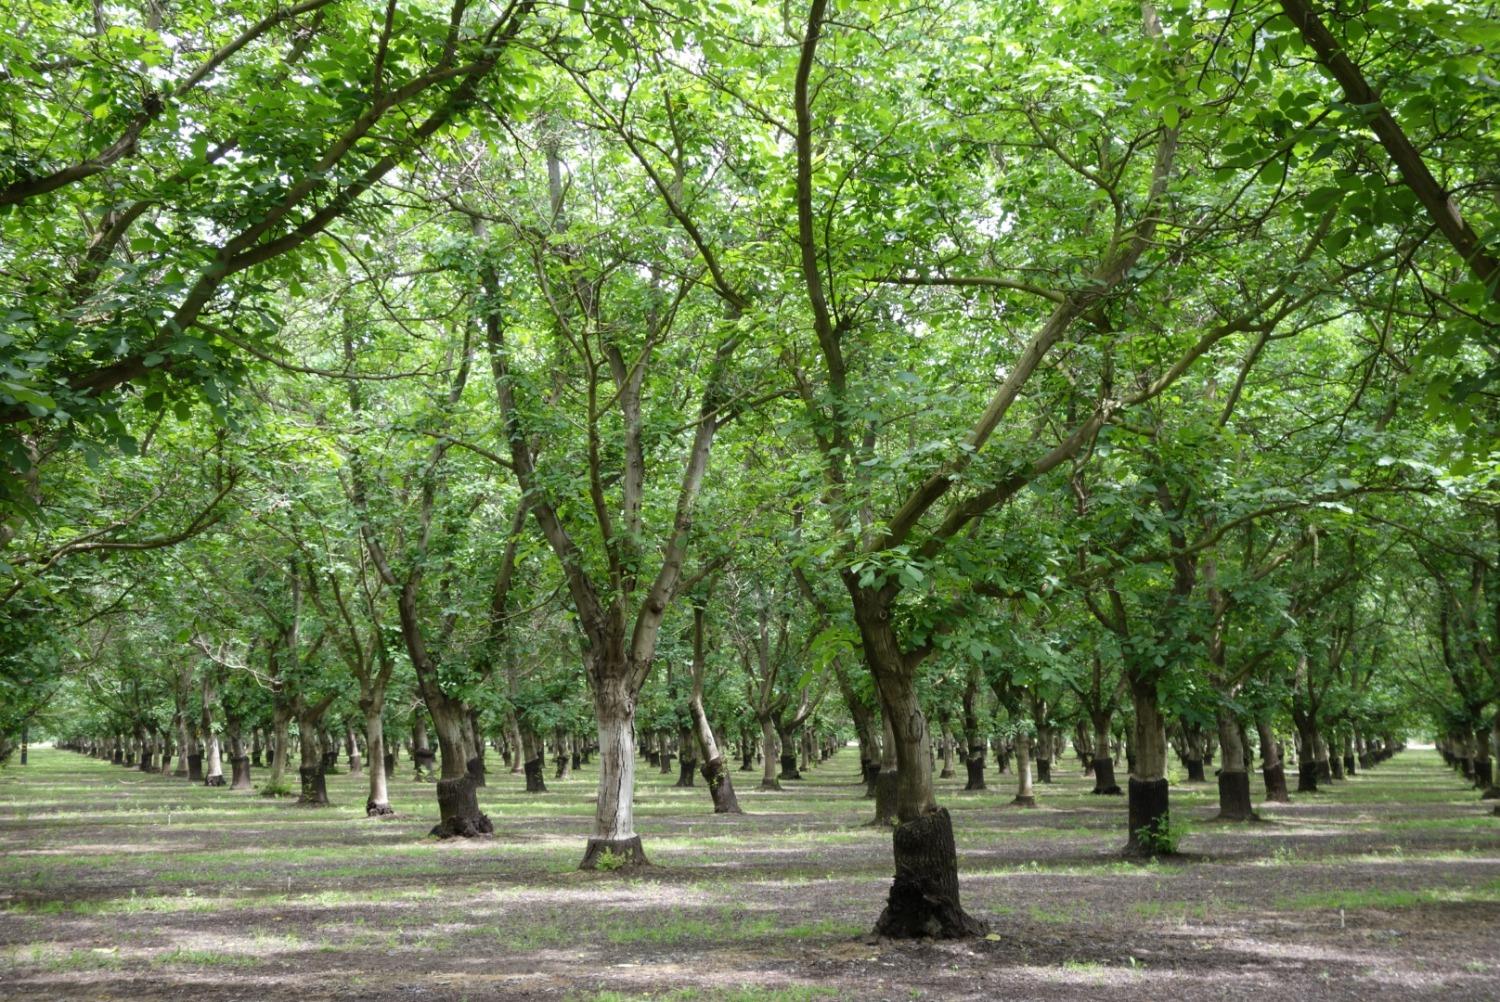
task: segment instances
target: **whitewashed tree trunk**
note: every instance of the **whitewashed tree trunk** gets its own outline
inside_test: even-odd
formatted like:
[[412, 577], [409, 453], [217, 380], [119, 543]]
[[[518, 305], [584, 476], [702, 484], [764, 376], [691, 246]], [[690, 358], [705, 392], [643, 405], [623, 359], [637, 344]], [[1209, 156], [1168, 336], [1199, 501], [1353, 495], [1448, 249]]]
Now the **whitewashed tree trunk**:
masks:
[[1018, 780], [1017, 794], [1013, 801], [1017, 806], [1035, 807], [1035, 800], [1033, 787], [1032, 750], [1032, 739], [1029, 734], [1021, 733], [1016, 735], [1014, 742], [1016, 758], [1016, 772]]
[[634, 829], [633, 800], [636, 761], [633, 729], [635, 702], [625, 680], [609, 674], [601, 677], [595, 691], [595, 706], [600, 745], [599, 752], [600, 769], [595, 821], [581, 867], [585, 869], [612, 868], [621, 864], [642, 864], [646, 862], [640, 838]]
[[221, 786], [225, 785], [222, 767], [220, 738], [217, 733], [209, 732], [205, 784], [211, 786]]

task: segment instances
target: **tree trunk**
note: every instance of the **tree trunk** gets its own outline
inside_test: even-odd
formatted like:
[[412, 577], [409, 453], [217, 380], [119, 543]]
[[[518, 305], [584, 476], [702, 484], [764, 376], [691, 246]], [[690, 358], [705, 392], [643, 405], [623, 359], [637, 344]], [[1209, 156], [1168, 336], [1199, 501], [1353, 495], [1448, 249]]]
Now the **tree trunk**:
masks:
[[770, 715], [763, 715], [759, 721], [762, 735], [763, 777], [759, 787], [762, 791], [778, 791], [782, 789], [777, 778], [776, 762], [777, 750], [777, 736]]
[[1278, 744], [1267, 719], [1261, 716], [1256, 722], [1257, 730], [1261, 748], [1262, 770], [1266, 802], [1289, 802], [1290, 798], [1288, 792], [1284, 765]]
[[942, 767], [939, 774], [940, 779], [952, 778], [954, 774], [953, 763], [953, 751], [954, 743], [952, 735], [947, 723], [943, 722], [940, 727], [940, 737], [942, 752]]
[[1315, 729], [1313, 733], [1313, 746], [1317, 778], [1319, 782], [1330, 781], [1334, 778], [1330, 763], [1328, 746], [1321, 732]]
[[976, 668], [968, 673], [962, 702], [963, 710], [963, 732], [967, 781], [964, 790], [969, 791], [986, 791], [985, 774], [985, 764], [987, 753], [987, 745], [981, 729], [978, 681], [978, 672]]
[[570, 747], [572, 739], [570, 734], [564, 729], [559, 729], [556, 734], [555, 755], [556, 765], [554, 778], [558, 780], [565, 780], [570, 778], [573, 762], [576, 754]]
[[205, 785], [212, 787], [221, 787], [226, 785], [222, 769], [220, 740], [217, 734], [210, 732], [208, 738], [207, 771], [204, 780]]
[[1168, 849], [1164, 841], [1170, 826], [1168, 781], [1166, 775], [1168, 746], [1164, 716], [1160, 713], [1155, 678], [1133, 674], [1129, 680], [1135, 720], [1132, 737], [1134, 759], [1128, 784], [1129, 832], [1125, 852], [1128, 856], [1151, 857], [1164, 854]]
[[[1486, 748], [1491, 754], [1489, 776], [1482, 795], [1482, 799], [1495, 799], [1500, 798], [1500, 784], [1496, 783], [1497, 778], [1494, 766], [1494, 754], [1500, 751], [1500, 712], [1496, 712], [1492, 720], [1490, 737], [1492, 747]], [[1487, 740], [1481, 736], [1479, 740]]]
[[1111, 714], [1106, 710], [1093, 715], [1092, 719], [1095, 741], [1092, 761], [1095, 784], [1091, 793], [1098, 795], [1122, 795], [1123, 791], [1119, 787], [1115, 776], [1114, 761], [1111, 755]]
[[594, 699], [600, 746], [599, 784], [594, 827], [579, 869], [613, 869], [647, 864], [640, 837], [634, 830], [632, 801], [635, 781], [635, 754], [633, 730], [636, 694], [631, 692], [623, 665], [602, 666], [595, 674]]
[[485, 741], [477, 710], [470, 708], [464, 716], [464, 723], [466, 727], [467, 749], [466, 768], [476, 787], [484, 788], [486, 784]]
[[796, 732], [783, 730], [778, 726], [777, 731], [780, 742], [780, 767], [779, 780], [799, 780], [803, 778], [798, 768]]
[[1184, 745], [1186, 752], [1183, 763], [1187, 773], [1187, 781], [1194, 783], [1206, 782], [1206, 777], [1202, 755], [1201, 728], [1194, 724], [1183, 726]]
[[931, 772], [927, 763], [928, 729], [915, 689], [915, 677], [903, 660], [883, 602], [876, 609], [863, 589], [852, 588], [867, 663], [877, 681], [896, 756], [897, 824], [893, 831], [894, 879], [875, 929], [878, 935], [896, 938], [964, 938], [984, 933], [984, 925], [968, 915], [961, 906], [955, 839], [948, 811], [935, 805]]
[[467, 715], [460, 703], [429, 689], [425, 697], [439, 743], [441, 775], [436, 786], [441, 821], [429, 833], [439, 838], [474, 837], [493, 833], [492, 821], [478, 808], [476, 776], [470, 766], [471, 754]]
[[273, 720], [270, 776], [267, 787], [279, 795], [286, 785], [287, 758], [290, 740], [290, 712], [286, 707], [273, 708]]
[[529, 727], [524, 724], [521, 727], [521, 745], [525, 779], [525, 792], [530, 793], [548, 793], [544, 778], [544, 748], [540, 737]]
[[508, 769], [512, 774], [524, 771], [524, 756], [521, 749], [521, 741], [519, 724], [514, 714], [512, 714], [507, 725], [507, 748], [505, 760]]
[[345, 721], [345, 746], [348, 771], [351, 776], [360, 775], [363, 770], [363, 763], [358, 742], [351, 722]]
[[1319, 771], [1315, 752], [1316, 742], [1314, 728], [1310, 717], [1294, 709], [1293, 714], [1298, 736], [1298, 780], [1297, 793], [1318, 793]]
[[297, 804], [305, 806], [328, 806], [323, 755], [318, 738], [318, 720], [303, 713], [298, 719], [299, 731], [300, 762], [299, 773], [301, 791]]
[[[196, 750], [189, 736], [188, 724], [184, 715], [179, 712], [176, 722], [176, 736], [178, 748], [177, 764], [172, 774], [178, 778], [189, 778], [189, 758]], [[165, 760], [162, 767], [165, 772], [166, 765]], [[201, 759], [199, 769], [201, 775]]]
[[[152, 772], [153, 751], [151, 743], [143, 728], [138, 732], [137, 743], [139, 747], [138, 768], [140, 772]], [[126, 759], [128, 765], [130, 760]]]
[[951, 818], [945, 808], [937, 808], [898, 825], [892, 834], [896, 872], [885, 908], [876, 924], [876, 934], [895, 938], [962, 938], [984, 934], [985, 926], [962, 911]]
[[845, 573], [844, 581], [852, 599], [866, 663], [877, 684], [889, 742], [896, 756], [897, 825], [893, 831], [894, 878], [885, 907], [874, 929], [879, 936], [904, 937], [964, 938], [982, 933], [985, 927], [966, 913], [961, 906], [955, 842], [949, 813], [935, 804], [927, 751], [930, 735], [916, 692], [915, 665], [904, 656], [891, 622], [890, 593], [858, 586], [856, 574]]
[[680, 765], [678, 779], [674, 785], [679, 788], [689, 788], [694, 786], [694, 776], [698, 761], [695, 749], [696, 741], [691, 728], [684, 728], [679, 735], [678, 741]]
[[1480, 727], [1474, 729], [1470, 737], [1471, 757], [1473, 764], [1473, 783], [1476, 789], [1487, 790], [1493, 785], [1493, 771], [1488, 729]]
[[1239, 721], [1227, 707], [1221, 706], [1216, 714], [1221, 755], [1221, 766], [1218, 778], [1220, 812], [1217, 819], [1227, 821], [1246, 821], [1258, 819], [1252, 807], [1245, 746]]
[[1036, 807], [1033, 784], [1033, 765], [1032, 756], [1033, 740], [1030, 734], [1018, 733], [1014, 739], [1015, 757], [1015, 766], [1017, 778], [1017, 793], [1011, 804], [1022, 807]]
[[[425, 714], [420, 707], [413, 712], [412, 737], [412, 751], [415, 781], [431, 781], [435, 763], [435, 756], [430, 746]], [[465, 760], [465, 771], [467, 771], [467, 764]]]
[[1039, 727], [1036, 739], [1031, 742], [1031, 749], [1035, 770], [1035, 781], [1051, 784], [1052, 732], [1052, 727]]
[[[715, 814], [743, 814], [733, 787], [731, 776], [725, 765], [721, 749], [704, 709], [702, 700], [704, 675], [703, 640], [703, 610], [695, 606], [693, 679], [688, 702], [689, 715], [692, 723], [692, 740], [696, 746], [699, 758], [702, 762], [701, 772], [709, 790]], [[685, 739], [684, 750], [689, 746]]]
[[371, 764], [369, 772], [369, 791], [366, 806], [367, 817], [391, 817], [396, 814], [389, 802], [388, 782], [395, 763], [391, 761], [388, 768], [383, 728], [383, 696], [362, 700], [362, 709], [365, 715], [366, 750]]
[[894, 825], [897, 819], [899, 780], [897, 751], [888, 712], [882, 711], [882, 755], [878, 773], [875, 779], [875, 816], [871, 824], [877, 826]]

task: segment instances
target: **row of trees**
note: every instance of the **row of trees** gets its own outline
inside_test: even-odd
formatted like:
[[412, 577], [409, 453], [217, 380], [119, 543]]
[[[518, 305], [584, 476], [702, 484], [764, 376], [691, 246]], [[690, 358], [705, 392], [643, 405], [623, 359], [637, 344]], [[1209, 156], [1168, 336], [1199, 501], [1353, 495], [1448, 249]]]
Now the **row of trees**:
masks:
[[[971, 770], [995, 737], [1021, 763], [1049, 763], [1064, 732], [1109, 792], [1120, 753], [1128, 759], [1129, 853], [1154, 854], [1170, 829], [1167, 760], [1173, 742], [1191, 771], [1217, 745], [1222, 814], [1251, 816], [1251, 751], [1261, 750], [1268, 799], [1286, 795], [1278, 733], [1297, 736], [1300, 787], [1394, 746], [1417, 721], [1435, 721], [1451, 753], [1488, 787], [1500, 637], [1492, 372], [1497, 312], [1489, 17], [1480, 5], [1394, 5], [1352, 13], [1300, 4], [1027, 4], [465, 3], [447, 8], [309, 0], [236, 12], [47, 4], [4, 14], [6, 142], [0, 166], [0, 419], [3, 423], [3, 733], [65, 709], [71, 738], [204, 745], [241, 762], [257, 729], [269, 732], [277, 788], [296, 732], [304, 799], [320, 798], [324, 763], [353, 720], [372, 764], [406, 736], [419, 763], [435, 742], [440, 835], [488, 832], [476, 795], [490, 742], [511, 747], [536, 787], [548, 743], [598, 754], [597, 815], [583, 864], [646, 861], [630, 805], [640, 736], [695, 759], [719, 811], [734, 811], [731, 758], [753, 720], [767, 772], [807, 734], [856, 736], [880, 816], [893, 818], [896, 879], [878, 928], [889, 935], [967, 935], [950, 816], [936, 803], [930, 758], [956, 734]], [[390, 810], [373, 766], [369, 813]]]

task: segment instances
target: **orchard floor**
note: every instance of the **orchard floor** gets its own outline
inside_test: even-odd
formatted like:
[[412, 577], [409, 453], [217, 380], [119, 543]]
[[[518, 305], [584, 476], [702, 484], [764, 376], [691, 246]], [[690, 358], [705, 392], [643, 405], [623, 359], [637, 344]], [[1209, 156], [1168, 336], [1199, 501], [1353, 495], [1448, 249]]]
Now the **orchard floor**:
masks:
[[876, 943], [868, 937], [891, 873], [889, 833], [861, 826], [872, 811], [855, 784], [856, 756], [848, 749], [781, 793], [755, 793], [752, 773], [735, 773], [746, 817], [712, 817], [705, 789], [673, 790], [671, 778], [642, 768], [636, 818], [654, 867], [632, 875], [576, 872], [592, 813], [593, 770], [528, 797], [518, 776], [494, 773], [480, 799], [498, 831], [493, 839], [440, 843], [424, 836], [437, 817], [432, 786], [413, 783], [404, 764], [391, 792], [399, 819], [365, 820], [363, 777], [330, 776], [331, 808], [312, 809], [130, 770], [44, 746], [0, 773], [0, 999], [385, 1000], [565, 999], [592, 1002], [633, 1000], [998, 999], [1500, 999], [1500, 820], [1428, 750], [1410, 750], [1371, 772], [1266, 811], [1260, 824], [1216, 825], [1214, 786], [1173, 782], [1173, 812], [1192, 821], [1181, 861], [1140, 866], [1119, 861], [1125, 821], [1123, 798], [1095, 798], [1071, 762], [1052, 785], [1038, 784], [1038, 810], [1008, 807], [1012, 776], [989, 777], [997, 789], [974, 795], [942, 780], [940, 798], [954, 812], [965, 907], [992, 926], [989, 938], [963, 943]]

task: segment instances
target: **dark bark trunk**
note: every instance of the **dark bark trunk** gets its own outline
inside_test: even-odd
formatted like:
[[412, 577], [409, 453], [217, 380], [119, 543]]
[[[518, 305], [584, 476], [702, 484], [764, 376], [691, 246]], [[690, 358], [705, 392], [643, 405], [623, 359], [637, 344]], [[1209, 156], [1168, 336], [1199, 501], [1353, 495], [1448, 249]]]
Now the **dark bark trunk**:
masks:
[[1244, 771], [1223, 769], [1220, 773], [1218, 779], [1220, 813], [1218, 819], [1228, 821], [1240, 821], [1255, 820], [1256, 816], [1252, 805], [1248, 773]]
[[232, 779], [230, 788], [236, 790], [247, 790], [252, 789], [251, 762], [249, 756], [242, 755], [231, 758]]
[[441, 821], [430, 831], [430, 835], [440, 838], [464, 837], [469, 838], [493, 833], [493, 827], [489, 818], [480, 811], [477, 800], [477, 788], [472, 777], [466, 770], [459, 776], [439, 779], [436, 785]]
[[203, 764], [203, 753], [194, 751], [187, 756], [188, 768], [187, 773], [187, 777], [190, 782], [196, 783], [200, 783], [204, 781]]
[[722, 756], [705, 763], [701, 771], [710, 792], [715, 814], [743, 814], [733, 787], [731, 775], [726, 769]]
[[875, 817], [871, 823], [878, 826], [884, 826], [894, 824], [897, 814], [897, 799], [899, 787], [899, 776], [897, 771], [881, 768], [875, 779]]
[[740, 751], [742, 764], [739, 771], [748, 772], [754, 772], [755, 761], [753, 744], [742, 735]]
[[1318, 763], [1309, 756], [1305, 755], [1298, 760], [1298, 780], [1297, 793], [1318, 793]]
[[1262, 772], [1265, 789], [1264, 800], [1268, 802], [1286, 803], [1290, 801], [1284, 766], [1279, 760], [1276, 765], [1263, 767]]
[[1095, 785], [1091, 793], [1098, 795], [1122, 795], [1123, 793], [1116, 780], [1113, 760], [1108, 754], [1096, 755], [1092, 761]]
[[524, 761], [525, 785], [525, 792], [530, 793], [548, 793], [543, 774], [543, 759], [538, 756]]
[[1127, 746], [1135, 757], [1128, 783], [1128, 837], [1124, 852], [1127, 857], [1146, 858], [1166, 854], [1165, 840], [1169, 834], [1169, 786], [1166, 774], [1168, 745], [1164, 718], [1161, 713], [1155, 679], [1149, 672], [1130, 674], [1130, 688], [1135, 717]]
[[983, 791], [987, 789], [985, 781], [985, 762], [982, 745], [978, 758], [971, 756], [966, 759], [967, 781], [965, 791]]
[[1126, 850], [1127, 855], [1150, 857], [1167, 854], [1163, 841], [1170, 824], [1169, 803], [1169, 787], [1167, 779], [1141, 780], [1132, 776], [1129, 781], [1129, 832]]
[[893, 834], [896, 873], [885, 908], [876, 924], [875, 934], [893, 938], [962, 938], [984, 934], [986, 927], [959, 907], [959, 891], [955, 844], [950, 817], [945, 808], [938, 809], [898, 825]]
[[1202, 759], [1189, 757], [1185, 763], [1188, 782], [1206, 782], [1206, 776]]
[[629, 838], [619, 839], [589, 838], [580, 869], [609, 871], [626, 867], [647, 866], [649, 862], [645, 855], [640, 837], [636, 835]]
[[323, 769], [320, 762], [310, 766], [305, 764], [298, 768], [301, 788], [297, 804], [307, 806], [327, 806], [329, 803]]

